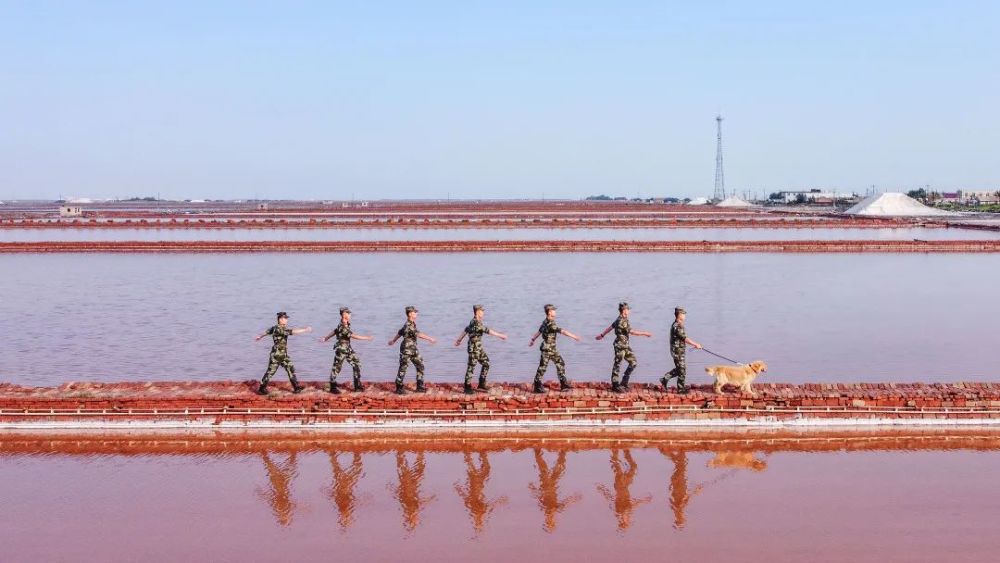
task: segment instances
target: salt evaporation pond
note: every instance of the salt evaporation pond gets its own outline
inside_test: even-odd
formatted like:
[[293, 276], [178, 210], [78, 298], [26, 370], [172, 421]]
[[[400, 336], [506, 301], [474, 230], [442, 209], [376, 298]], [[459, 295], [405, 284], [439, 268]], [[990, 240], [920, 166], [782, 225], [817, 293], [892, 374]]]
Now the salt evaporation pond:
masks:
[[[0, 255], [0, 315], [9, 321], [0, 364], [1, 380], [28, 385], [53, 385], [74, 381], [258, 379], [266, 364], [269, 344], [251, 339], [273, 323], [276, 310], [290, 311], [293, 326], [313, 325], [315, 333], [292, 338], [289, 349], [303, 380], [326, 381], [332, 361], [332, 346], [316, 340], [336, 325], [340, 305], [352, 307], [356, 332], [375, 335], [375, 341], [355, 344], [368, 380], [390, 381], [397, 370], [397, 350], [385, 344], [403, 322], [403, 307], [412, 303], [420, 308], [419, 328], [440, 340], [437, 345], [421, 344], [430, 382], [460, 382], [465, 370], [465, 349], [452, 344], [469, 320], [472, 303], [486, 304], [488, 325], [511, 335], [509, 341], [485, 340], [493, 365], [491, 377], [519, 383], [531, 380], [539, 353], [526, 345], [543, 318], [542, 305], [559, 304], [559, 324], [585, 338], [581, 344], [560, 338], [571, 380], [606, 380], [612, 360], [611, 341], [592, 338], [614, 320], [621, 299], [633, 304], [633, 328], [653, 331], [654, 339], [632, 338], [640, 364], [632, 381], [654, 383], [670, 366], [666, 339], [675, 305], [688, 308], [690, 335], [715, 351], [743, 361], [763, 358], [771, 367], [764, 380], [783, 382], [916, 381], [996, 381], [1000, 355], [996, 340], [1000, 306], [990, 289], [1000, 274], [999, 255], [576, 254], [459, 254], [61, 255]], [[722, 361], [694, 350], [689, 353], [690, 382], [709, 383], [701, 368]]]
[[178, 241], [201, 240], [224, 241], [287, 240], [327, 241], [344, 240], [646, 240], [734, 240], [738, 241], [753, 240], [972, 240], [1000, 238], [1000, 231], [991, 231], [950, 228], [902, 228], [896, 229], [822, 228], [762, 229], [758, 228], [706, 229], [688, 228], [666, 229], [625, 229], [617, 228], [595, 229], [202, 229], [196, 228], [152, 229], [101, 228], [58, 229], [0, 229], [0, 242], [59, 241]]
[[7, 561], [286, 561], [302, 554], [322, 554], [339, 561], [435, 560], [440, 561], [606, 561], [671, 559], [709, 561], [989, 561], [996, 556], [995, 524], [1000, 518], [1000, 502], [993, 492], [1000, 461], [996, 436], [952, 431], [897, 437], [890, 435], [651, 435], [548, 436], [543, 439], [481, 434], [448, 439], [432, 436], [329, 436], [304, 431], [283, 441], [259, 435], [195, 434], [141, 438], [129, 435], [6, 435], [0, 443], [1, 497], [0, 526]]

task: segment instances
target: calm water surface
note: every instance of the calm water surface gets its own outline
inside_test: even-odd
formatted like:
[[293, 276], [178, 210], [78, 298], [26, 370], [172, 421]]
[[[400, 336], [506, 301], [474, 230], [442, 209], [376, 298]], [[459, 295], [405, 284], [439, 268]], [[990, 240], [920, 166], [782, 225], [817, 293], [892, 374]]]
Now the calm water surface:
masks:
[[179, 229], [0, 229], [0, 242], [27, 241], [105, 241], [109, 240], [152, 241], [220, 240], [227, 241], [270, 240], [506, 240], [736, 240], [913, 240], [963, 240], [1000, 238], [1000, 232], [937, 228], [867, 229], [757, 229], [751, 228], [725, 229], [432, 229]]
[[693, 560], [706, 561], [992, 561], [1000, 544], [993, 529], [1000, 516], [1000, 496], [993, 493], [1000, 464], [1000, 438], [985, 431], [920, 433], [909, 436], [850, 434], [681, 435], [670, 433], [531, 437], [519, 436], [328, 435], [303, 433], [279, 438], [256, 435], [178, 435], [172, 436], [3, 434], [0, 438], [0, 499], [5, 561], [284, 561], [305, 557], [324, 560], [565, 561]]
[[[458, 254], [62, 255], [0, 255], [0, 316], [8, 321], [0, 363], [0, 379], [29, 385], [52, 385], [73, 380], [201, 380], [258, 378], [266, 367], [269, 343], [252, 340], [274, 322], [275, 311], [290, 311], [293, 326], [313, 325], [313, 334], [292, 337], [289, 349], [303, 380], [326, 381], [332, 360], [332, 345], [316, 341], [338, 323], [338, 307], [347, 304], [354, 310], [354, 329], [377, 339], [355, 344], [367, 379], [391, 380], [397, 368], [397, 348], [385, 344], [404, 322], [403, 306], [413, 304], [420, 308], [419, 329], [439, 339], [438, 344], [420, 343], [431, 381], [458, 382], [465, 371], [465, 348], [452, 345], [471, 317], [471, 304], [484, 303], [487, 325], [510, 335], [508, 342], [488, 337], [485, 345], [493, 363], [491, 378], [529, 382], [537, 366], [538, 351], [526, 345], [543, 318], [542, 304], [559, 304], [559, 325], [585, 338], [579, 344], [561, 336], [559, 345], [573, 380], [601, 380], [609, 377], [613, 343], [593, 339], [616, 318], [619, 300], [632, 303], [632, 328], [654, 332], [653, 339], [632, 337], [639, 364], [633, 381], [654, 383], [671, 365], [666, 344], [674, 306], [687, 307], [689, 334], [713, 350], [739, 360], [765, 359], [770, 366], [764, 382], [997, 380], [1000, 361], [1000, 303], [992, 288], [1000, 277], [1000, 255], [559, 254]], [[694, 383], [708, 383], [700, 368], [720, 361], [699, 351], [690, 351], [689, 368]]]

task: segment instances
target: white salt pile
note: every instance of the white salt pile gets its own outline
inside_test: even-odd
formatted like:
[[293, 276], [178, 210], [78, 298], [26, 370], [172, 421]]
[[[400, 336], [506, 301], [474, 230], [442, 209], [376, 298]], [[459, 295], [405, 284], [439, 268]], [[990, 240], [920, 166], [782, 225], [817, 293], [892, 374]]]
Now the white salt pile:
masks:
[[702, 197], [699, 197], [692, 199], [686, 204], [691, 205], [707, 205], [710, 201], [706, 198]]
[[734, 196], [730, 196], [716, 204], [717, 207], [742, 208], [748, 207], [752, 207], [752, 204], [738, 197]]
[[875, 216], [920, 216], [951, 215], [951, 212], [929, 207], [902, 193], [884, 193], [867, 197], [843, 213], [850, 215]]

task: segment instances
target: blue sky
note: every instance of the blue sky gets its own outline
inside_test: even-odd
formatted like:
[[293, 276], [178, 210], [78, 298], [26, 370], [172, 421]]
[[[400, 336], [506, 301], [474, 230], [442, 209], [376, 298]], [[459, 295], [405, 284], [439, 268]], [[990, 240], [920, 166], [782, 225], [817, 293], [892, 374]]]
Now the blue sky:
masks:
[[0, 199], [153, 195], [180, 198], [376, 198], [581, 197], [593, 194], [711, 196], [714, 177], [716, 112], [724, 114], [727, 188], [761, 192], [800, 187], [826, 187], [847, 190], [931, 187], [1000, 189], [1000, 33], [1000, 4], [993, 2], [587, 2], [165, 2], [0, 2]]

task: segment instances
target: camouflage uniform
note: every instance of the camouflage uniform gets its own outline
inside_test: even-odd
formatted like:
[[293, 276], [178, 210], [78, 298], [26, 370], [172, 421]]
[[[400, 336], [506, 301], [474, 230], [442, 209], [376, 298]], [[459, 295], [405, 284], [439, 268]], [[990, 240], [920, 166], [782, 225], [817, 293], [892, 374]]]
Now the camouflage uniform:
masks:
[[670, 342], [670, 349], [675, 368], [669, 372], [669, 377], [676, 377], [678, 387], [685, 387], [686, 369], [686, 342], [687, 338], [686, 331], [683, 325], [676, 321], [671, 325]]
[[624, 361], [628, 363], [624, 373], [625, 383], [637, 366], [637, 361], [630, 345], [629, 340], [631, 329], [629, 321], [625, 316], [620, 316], [612, 325], [616, 337], [613, 345], [614, 351], [614, 357], [611, 380], [613, 385], [617, 386], [619, 383], [619, 372], [621, 363]]
[[332, 333], [337, 340], [334, 360], [330, 374], [330, 383], [334, 384], [345, 360], [352, 366], [353, 372], [353, 376], [355, 383], [360, 382], [361, 372], [361, 362], [351, 346], [351, 339], [353, 332], [349, 323], [341, 322]]
[[481, 384], [485, 382], [490, 366], [489, 358], [482, 344], [482, 335], [489, 333], [490, 329], [481, 321], [473, 319], [465, 329], [465, 332], [468, 336], [468, 342], [467, 346], [468, 356], [467, 370], [465, 376], [464, 382], [466, 386], [471, 385], [471, 380], [476, 364], [480, 364], [481, 367], [479, 379]]
[[287, 351], [287, 339], [292, 333], [292, 329], [279, 324], [273, 326], [266, 331], [266, 334], [271, 335], [273, 339], [273, 345], [270, 353], [268, 367], [262, 379], [261, 386], [266, 386], [271, 378], [276, 372], [279, 366], [284, 368], [293, 387], [298, 387], [299, 384], [295, 375], [295, 369]]
[[534, 381], [536, 385], [540, 385], [549, 362], [555, 363], [559, 380], [563, 385], [569, 385], [565, 375], [565, 364], [563, 359], [556, 347], [556, 339], [561, 330], [554, 320], [545, 319], [537, 331], [541, 334], [542, 341], [540, 348], [540, 360]]
[[402, 338], [402, 342], [400, 346], [399, 366], [395, 382], [397, 386], [402, 385], [405, 374], [408, 368], [408, 364], [412, 362], [416, 369], [416, 380], [418, 385], [422, 385], [424, 374], [424, 363], [417, 347], [417, 340], [419, 332], [414, 321], [407, 321], [398, 332], [397, 335]]

